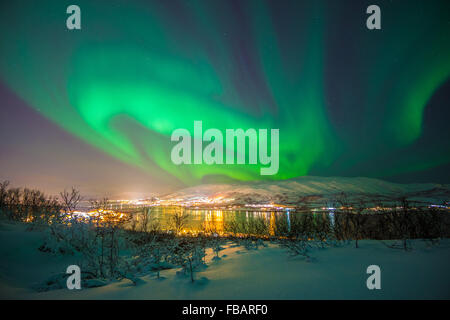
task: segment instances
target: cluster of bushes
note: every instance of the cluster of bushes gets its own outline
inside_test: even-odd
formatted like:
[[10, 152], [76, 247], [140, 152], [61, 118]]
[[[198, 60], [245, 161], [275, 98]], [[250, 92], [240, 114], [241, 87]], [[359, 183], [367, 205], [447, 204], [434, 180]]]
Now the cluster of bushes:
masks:
[[58, 218], [61, 208], [57, 198], [47, 196], [39, 190], [24, 188], [15, 188], [9, 187], [9, 181], [0, 182], [0, 216], [1, 216], [10, 220], [18, 221], [50, 223], [52, 221]]
[[178, 267], [182, 267], [181, 275], [189, 275], [191, 281], [194, 282], [195, 271], [199, 271], [207, 266], [205, 258], [207, 249], [212, 248], [218, 256], [218, 252], [217, 245], [212, 243], [210, 238], [204, 234], [178, 236], [174, 233], [158, 232], [138, 232], [128, 231], [127, 240], [133, 249], [134, 257], [128, 264], [127, 268], [130, 273], [141, 275], [151, 272], [155, 272], [158, 279], [160, 276], [159, 272], [164, 269]]
[[43, 251], [69, 254], [79, 257], [78, 266], [96, 279], [105, 280], [105, 283], [112, 280], [128, 279], [135, 285], [142, 281], [138, 277], [149, 274], [154, 274], [160, 279], [160, 271], [165, 269], [181, 267], [180, 276], [188, 276], [193, 283], [195, 279], [195, 273], [206, 266], [206, 251], [209, 247], [215, 252], [217, 258], [225, 240], [220, 237], [210, 237], [206, 232], [194, 235], [181, 233], [185, 225], [188, 215], [181, 209], [172, 215], [173, 226], [171, 231], [161, 231], [161, 226], [153, 218], [149, 209], [120, 215], [118, 220], [116, 212], [107, 209], [107, 201], [103, 201], [91, 204], [101, 214], [102, 219], [92, 216], [81, 218], [74, 218], [62, 223], [49, 225], [50, 232], [45, 244], [39, 249]]
[[341, 245], [352, 241], [357, 249], [361, 239], [394, 240], [389, 242], [383, 241], [389, 248], [400, 248], [406, 250], [411, 249], [410, 239], [422, 239], [431, 244], [437, 244], [441, 238], [450, 237], [450, 218], [449, 213], [435, 207], [426, 207], [412, 203], [404, 198], [391, 200], [391, 207], [384, 207], [378, 203], [378, 211], [368, 210], [367, 202], [360, 199], [350, 202], [344, 194], [339, 194], [336, 199], [332, 211], [326, 212], [313, 212], [307, 209], [300, 213], [290, 213], [288, 220], [284, 214], [273, 214], [269, 219], [265, 217], [255, 217], [251, 219], [241, 219], [235, 218], [225, 222], [225, 230], [230, 234], [245, 240], [250, 243], [255, 243], [255, 238], [265, 238], [279, 243], [294, 255], [302, 255], [309, 259], [309, 251], [314, 247], [324, 248], [324, 247]]

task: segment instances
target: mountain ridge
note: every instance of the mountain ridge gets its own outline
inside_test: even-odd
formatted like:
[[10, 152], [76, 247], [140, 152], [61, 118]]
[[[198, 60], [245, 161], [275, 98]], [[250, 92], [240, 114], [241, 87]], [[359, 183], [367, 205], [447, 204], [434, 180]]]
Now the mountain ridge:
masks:
[[450, 185], [431, 183], [422, 183], [404, 184], [389, 182], [380, 179], [363, 177], [335, 177], [304, 176], [285, 180], [242, 182], [236, 183], [204, 184], [199, 185], [182, 189], [164, 196], [161, 198], [170, 199], [191, 199], [197, 197], [216, 197], [233, 198], [237, 202], [249, 201], [252, 202], [269, 202], [278, 201], [288, 203], [295, 203], [300, 197], [311, 197], [330, 198], [342, 192], [351, 196], [374, 196], [397, 197], [405, 196], [411, 198], [417, 198], [421, 200], [429, 200], [432, 202], [449, 200], [450, 191]]

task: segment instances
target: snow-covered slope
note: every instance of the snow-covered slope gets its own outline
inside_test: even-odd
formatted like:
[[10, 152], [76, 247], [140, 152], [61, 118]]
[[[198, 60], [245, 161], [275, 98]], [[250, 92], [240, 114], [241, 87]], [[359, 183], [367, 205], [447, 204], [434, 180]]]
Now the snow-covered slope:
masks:
[[180, 191], [164, 196], [163, 199], [191, 199], [197, 197], [211, 197], [222, 196], [226, 198], [232, 198], [239, 202], [244, 201], [258, 202], [263, 201], [275, 201], [289, 203], [294, 203], [303, 197], [308, 197], [329, 198], [343, 192], [351, 196], [357, 195], [374, 196], [399, 197], [404, 195], [410, 198], [434, 200], [436, 201], [449, 200], [450, 190], [449, 185], [443, 185], [430, 183], [424, 184], [401, 184], [393, 183], [377, 179], [360, 177], [349, 178], [343, 177], [327, 177], [306, 176], [293, 179], [276, 181], [266, 181], [250, 182], [230, 184], [205, 184], [180, 190]]
[[[371, 240], [361, 240], [359, 248], [354, 248], [354, 244], [323, 249], [313, 248], [310, 253], [313, 258], [310, 263], [299, 257], [291, 257], [286, 250], [273, 244], [257, 249], [247, 250], [243, 247], [231, 243], [224, 245], [219, 254], [221, 259], [213, 258], [215, 254], [209, 248], [205, 258], [208, 266], [195, 274], [195, 282], [191, 283], [189, 277], [176, 272], [181, 268], [162, 270], [160, 280], [152, 274], [141, 277], [142, 282], [136, 287], [128, 280], [114, 281], [103, 287], [74, 290], [62, 289], [38, 292], [33, 289], [35, 283], [41, 283], [53, 275], [65, 272], [68, 265], [77, 263], [78, 259], [70, 255], [54, 255], [36, 250], [42, 242], [43, 233], [39, 231], [26, 231], [26, 225], [0, 224], [0, 299], [188, 299], [369, 299], [450, 299], [450, 272], [450, 260], [449, 239], [443, 239], [440, 246], [429, 247], [424, 241], [413, 240], [414, 250], [408, 251], [388, 249], [381, 241]], [[382, 266], [382, 290], [368, 290], [366, 286], [367, 277], [366, 268], [373, 263]]]

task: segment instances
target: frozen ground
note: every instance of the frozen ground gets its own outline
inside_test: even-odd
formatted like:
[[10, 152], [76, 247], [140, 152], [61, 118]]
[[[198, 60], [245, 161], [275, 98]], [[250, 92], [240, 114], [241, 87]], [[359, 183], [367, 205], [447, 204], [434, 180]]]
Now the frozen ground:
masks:
[[[63, 272], [68, 265], [76, 263], [76, 258], [69, 256], [57, 256], [44, 253], [37, 250], [42, 240], [42, 233], [37, 231], [27, 232], [23, 225], [4, 224], [0, 225], [0, 298], [5, 299], [450, 299], [450, 239], [445, 240], [437, 247], [427, 248], [422, 241], [415, 241], [415, 249], [408, 252], [388, 248], [378, 241], [361, 241], [360, 248], [356, 249], [351, 245], [314, 251], [315, 262], [307, 262], [299, 258], [291, 258], [285, 250], [275, 245], [249, 251], [241, 247], [227, 246], [220, 254], [221, 260], [211, 260], [212, 252], [208, 254], [208, 267], [195, 275], [197, 280], [192, 285], [188, 277], [181, 277], [175, 273], [180, 269], [165, 270], [161, 272], [162, 279], [157, 279], [153, 276], [145, 276], [141, 285], [133, 286], [129, 280], [115, 282], [103, 287], [72, 291], [65, 289], [42, 292], [36, 292], [31, 289], [33, 284], [45, 280], [54, 273]], [[381, 290], [368, 290], [366, 286], [366, 267], [373, 264], [379, 265], [381, 269]]]

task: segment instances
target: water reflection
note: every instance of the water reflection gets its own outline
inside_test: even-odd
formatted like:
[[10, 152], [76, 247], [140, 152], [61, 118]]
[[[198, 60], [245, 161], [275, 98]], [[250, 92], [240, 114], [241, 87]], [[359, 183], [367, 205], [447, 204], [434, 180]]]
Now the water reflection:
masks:
[[150, 221], [149, 226], [153, 226], [157, 225], [159, 230], [173, 230], [178, 229], [175, 225], [174, 216], [184, 216], [180, 231], [184, 233], [196, 233], [200, 232], [224, 234], [224, 233], [266, 235], [285, 235], [296, 229], [300, 228], [305, 230], [313, 228], [319, 230], [329, 230], [332, 225], [331, 220], [334, 224], [334, 217], [330, 219], [330, 213], [326, 212], [312, 213], [292, 213], [288, 211], [242, 211], [220, 210], [195, 210], [176, 207], [154, 207], [135, 214], [134, 219], [135, 223], [133, 227], [140, 231], [141, 228], [140, 223], [144, 220], [143, 215], [146, 215], [146, 219]]
[[299, 212], [279, 211], [209, 210], [197, 210], [178, 207], [152, 207], [133, 212], [131, 223], [131, 228], [137, 231], [148, 231], [157, 230], [196, 234], [201, 232], [211, 234], [270, 236], [281, 237], [306, 237], [310, 239], [324, 240], [332, 237], [336, 239], [396, 239], [400, 237], [421, 238], [440, 237], [450, 232], [450, 215], [434, 210], [417, 210], [406, 213], [402, 211], [367, 213], [358, 213], [340, 212], [334, 209], [319, 211], [305, 211]]

